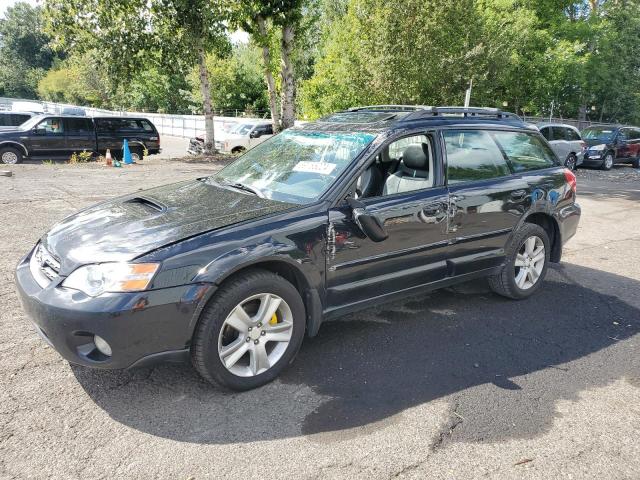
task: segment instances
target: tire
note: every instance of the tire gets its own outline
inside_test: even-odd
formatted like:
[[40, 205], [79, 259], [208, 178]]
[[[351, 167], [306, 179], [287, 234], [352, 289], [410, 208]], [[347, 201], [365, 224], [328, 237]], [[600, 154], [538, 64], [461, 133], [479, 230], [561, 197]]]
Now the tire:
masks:
[[[513, 299], [524, 299], [534, 294], [541, 286], [546, 275], [550, 256], [550, 241], [546, 232], [540, 225], [525, 223], [514, 235], [506, 250], [506, 261], [502, 270], [499, 274], [489, 277], [489, 285], [494, 292], [502, 296]], [[522, 261], [522, 250], [527, 248], [526, 242], [533, 238], [537, 245], [538, 239], [544, 247], [543, 264], [536, 279], [532, 284], [528, 285], [530, 277], [526, 270], [522, 272], [522, 267], [516, 266], [516, 260]], [[521, 273], [525, 275], [525, 285], [518, 284], [518, 280]], [[529, 270], [536, 270], [537, 263], [531, 262]]]
[[236, 147], [230, 152], [233, 154], [239, 155], [244, 153], [247, 150], [243, 147]]
[[[213, 384], [240, 391], [259, 387], [275, 379], [294, 359], [302, 343], [305, 331], [306, 313], [303, 301], [296, 288], [282, 277], [271, 272], [256, 269], [236, 276], [225, 283], [210, 301], [201, 316], [192, 340], [191, 355], [192, 363], [201, 376]], [[259, 317], [263, 304], [267, 315], [274, 299], [278, 307], [268, 321], [261, 322]], [[285, 337], [290, 333], [288, 343], [283, 340], [275, 341], [276, 336]], [[237, 330], [229, 323], [243, 327]], [[227, 365], [221, 360], [225, 353]], [[257, 352], [264, 352], [262, 357]]]
[[569, 169], [573, 171], [577, 170], [577, 157], [572, 153], [567, 156], [567, 157], [565, 161], [565, 166]]
[[130, 149], [130, 150], [132, 158], [133, 161], [137, 163], [143, 160], [144, 156], [143, 149], [139, 147], [134, 147]]
[[614, 156], [612, 152], [608, 152], [605, 156], [601, 166], [601, 169], [606, 171], [611, 170], [612, 167], [614, 163]]
[[20, 164], [23, 160], [23, 155], [21, 151], [13, 147], [5, 147], [0, 149], [0, 162], [4, 164]]

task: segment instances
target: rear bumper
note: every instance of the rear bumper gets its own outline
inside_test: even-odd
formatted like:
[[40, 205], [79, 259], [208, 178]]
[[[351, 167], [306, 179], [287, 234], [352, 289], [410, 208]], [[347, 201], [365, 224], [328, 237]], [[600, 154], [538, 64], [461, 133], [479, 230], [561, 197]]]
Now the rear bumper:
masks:
[[563, 207], [556, 216], [558, 223], [559, 231], [561, 239], [563, 245], [576, 234], [581, 214], [581, 206], [577, 203], [573, 203], [573, 204]]
[[[187, 357], [191, 337], [199, 311], [199, 305], [211, 286], [207, 284], [189, 285], [145, 292], [131, 293], [104, 294], [98, 297], [89, 297], [81, 292], [59, 287], [59, 279], [43, 289], [37, 284], [30, 271], [27, 257], [18, 266], [16, 272], [16, 282], [25, 311], [32, 321], [41, 337], [69, 362], [95, 368], [120, 369], [168, 360], [180, 360]], [[112, 355], [108, 357], [100, 353], [93, 340], [94, 335], [98, 335], [108, 342], [112, 350]]]

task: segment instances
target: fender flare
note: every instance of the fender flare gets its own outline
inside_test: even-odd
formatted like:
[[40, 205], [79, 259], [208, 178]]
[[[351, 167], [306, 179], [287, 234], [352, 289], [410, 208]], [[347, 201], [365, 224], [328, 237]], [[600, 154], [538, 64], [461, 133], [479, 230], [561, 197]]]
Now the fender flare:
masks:
[[25, 145], [17, 141], [9, 140], [5, 141], [0, 142], [0, 149], [4, 147], [5, 146], [12, 146], [17, 147], [22, 150], [23, 150], [24, 154], [24, 155], [28, 157], [29, 155], [28, 151]]

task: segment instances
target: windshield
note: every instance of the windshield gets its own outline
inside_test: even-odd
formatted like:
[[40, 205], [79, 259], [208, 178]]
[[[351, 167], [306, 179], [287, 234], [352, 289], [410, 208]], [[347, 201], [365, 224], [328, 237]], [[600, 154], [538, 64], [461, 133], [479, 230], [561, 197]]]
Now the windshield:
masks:
[[39, 122], [44, 119], [43, 118], [42, 116], [34, 116], [29, 119], [23, 123], [18, 127], [19, 130], [24, 131], [30, 130], [32, 128]]
[[238, 124], [238, 125], [231, 129], [230, 132], [231, 133], [239, 135], [247, 135], [253, 129], [255, 125], [253, 124]]
[[234, 184], [242, 184], [254, 190], [263, 197], [285, 202], [304, 204], [317, 200], [356, 156], [376, 137], [367, 133], [331, 133], [288, 130], [260, 144], [210, 178], [215, 182]]
[[614, 134], [614, 129], [598, 128], [591, 127], [583, 130], [582, 135], [583, 139], [590, 140], [595, 140], [593, 139], [601, 140], [609, 142], [613, 140]]

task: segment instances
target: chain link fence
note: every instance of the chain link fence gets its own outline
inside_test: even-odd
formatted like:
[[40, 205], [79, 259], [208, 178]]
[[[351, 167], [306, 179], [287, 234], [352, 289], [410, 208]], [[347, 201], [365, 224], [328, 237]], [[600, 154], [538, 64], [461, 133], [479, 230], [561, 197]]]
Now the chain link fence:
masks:
[[[71, 112], [83, 111], [88, 116], [117, 116], [146, 118], [154, 124], [161, 135], [167, 135], [186, 138], [205, 135], [205, 115], [182, 115], [155, 113], [120, 111], [109, 110], [90, 107], [80, 107], [75, 105], [51, 102], [0, 97], [0, 111], [9, 111], [14, 110], [39, 112], [53, 114], [62, 114], [66, 111]], [[216, 122], [235, 122], [246, 119], [256, 120], [270, 118], [270, 113], [266, 111], [255, 112], [253, 116], [247, 116], [244, 112], [237, 110], [222, 110], [214, 118]]]
[[541, 123], [556, 123], [570, 125], [576, 127], [580, 130], [593, 125], [611, 126], [616, 125], [611, 123], [601, 122], [589, 120], [582, 121], [574, 119], [555, 117], [525, 116], [527, 117], [522, 117], [525, 122], [534, 124]]

